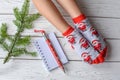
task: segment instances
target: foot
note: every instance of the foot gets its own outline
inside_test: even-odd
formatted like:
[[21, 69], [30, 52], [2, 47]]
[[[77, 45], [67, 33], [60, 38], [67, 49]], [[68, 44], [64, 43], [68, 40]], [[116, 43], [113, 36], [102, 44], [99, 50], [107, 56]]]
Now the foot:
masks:
[[84, 61], [90, 64], [96, 64], [104, 62], [104, 58], [95, 50], [83, 36], [75, 29], [71, 27], [69, 29], [63, 33], [63, 37], [64, 35], [67, 40], [71, 45], [74, 50], [75, 48], [75, 50]]
[[107, 48], [106, 44], [104, 40], [100, 34], [96, 31], [94, 27], [93, 27], [85, 16], [85, 14], [84, 16], [83, 14], [75, 18], [73, 18], [73, 20], [75, 24], [77, 29], [90, 43], [90, 45], [91, 43], [95, 50], [97, 50], [104, 58], [106, 56]]

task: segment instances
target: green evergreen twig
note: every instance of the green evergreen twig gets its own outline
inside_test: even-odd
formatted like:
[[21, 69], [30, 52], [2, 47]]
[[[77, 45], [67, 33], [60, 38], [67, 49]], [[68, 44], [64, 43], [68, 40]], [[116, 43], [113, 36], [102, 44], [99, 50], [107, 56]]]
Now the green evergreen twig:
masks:
[[[36, 53], [34, 52], [30, 52], [26, 50], [26, 46], [30, 44], [30, 36], [21, 37], [21, 33], [26, 29], [31, 29], [32, 27], [32, 22], [37, 19], [38, 19], [40, 15], [38, 14], [39, 13], [30, 15], [28, 14], [29, 12], [29, 8], [30, 2], [29, 0], [25, 0], [23, 5], [22, 8], [21, 12], [18, 8], [14, 8], [14, 13], [16, 20], [13, 21], [13, 22], [17, 27], [17, 31], [13, 37], [8, 35], [7, 31], [7, 27], [6, 23], [3, 23], [0, 30], [0, 44], [2, 48], [8, 52], [8, 55], [5, 57], [4, 62], [4, 63], [8, 62], [11, 57], [15, 57], [19, 56], [23, 54], [27, 54], [29, 55], [36, 56]], [[8, 40], [10, 43], [9, 45], [7, 42]]]

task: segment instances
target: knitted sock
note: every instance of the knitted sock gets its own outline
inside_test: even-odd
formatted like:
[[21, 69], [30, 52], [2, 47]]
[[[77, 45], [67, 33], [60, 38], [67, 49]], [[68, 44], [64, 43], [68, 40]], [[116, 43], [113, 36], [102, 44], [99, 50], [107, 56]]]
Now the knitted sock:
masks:
[[94, 29], [96, 28], [93, 28], [93, 27], [85, 16], [85, 14], [84, 16], [83, 14], [75, 18], [73, 18], [74, 24], [75, 22], [76, 27], [80, 33], [82, 33], [83, 36], [91, 43], [95, 50], [97, 50], [104, 58], [106, 56], [107, 48], [106, 44], [104, 40], [100, 34]]
[[71, 27], [63, 33], [63, 37], [64, 35], [67, 40], [71, 45], [74, 50], [75, 48], [75, 50], [84, 61], [89, 63], [90, 64], [95, 64], [102, 63], [104, 60], [104, 58], [100, 55], [99, 54], [89, 43], [77, 30]]

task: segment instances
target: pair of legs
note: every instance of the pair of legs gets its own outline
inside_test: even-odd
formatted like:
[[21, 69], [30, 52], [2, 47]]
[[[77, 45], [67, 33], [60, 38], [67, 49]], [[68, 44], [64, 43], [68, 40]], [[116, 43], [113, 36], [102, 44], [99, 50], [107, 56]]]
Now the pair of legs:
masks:
[[[68, 29], [69, 24], [65, 21], [56, 7], [51, 0], [33, 0], [33, 1], [40, 13], [41, 14], [47, 18], [59, 31], [63, 33], [64, 32]], [[76, 17], [82, 13], [80, 11], [74, 0], [57, 0], [58, 3], [62, 5], [62, 7], [64, 7], [70, 15], [72, 18]]]
[[[75, 29], [68, 24], [64, 19], [54, 4], [51, 0], [33, 0], [33, 2], [39, 11], [40, 13], [41, 14], [49, 20], [62, 34], [63, 32], [63, 36], [64, 36], [68, 39], [68, 43], [69, 41], [73, 47], [78, 53], [82, 58], [83, 56], [84, 61], [87, 61], [85, 62], [96, 64], [101, 63], [105, 60], [104, 59], [106, 52], [107, 48], [105, 43], [103, 39], [99, 33], [91, 26], [87, 18], [82, 14], [75, 1], [76, 0], [57, 0], [57, 1], [70, 15], [73, 19], [74, 22], [77, 27], [77, 29]], [[83, 34], [84, 36], [84, 37], [82, 36]]]

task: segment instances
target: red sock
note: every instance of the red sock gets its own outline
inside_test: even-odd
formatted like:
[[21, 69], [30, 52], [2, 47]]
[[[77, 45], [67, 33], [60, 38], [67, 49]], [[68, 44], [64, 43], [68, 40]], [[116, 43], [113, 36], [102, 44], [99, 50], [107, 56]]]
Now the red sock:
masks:
[[[63, 37], [64, 35], [65, 37], [69, 43], [70, 43], [72, 47], [84, 61], [90, 64], [96, 64], [101, 63], [105, 60], [103, 59], [105, 58], [99, 57], [99, 53], [95, 50], [94, 49], [84, 37], [75, 29], [70, 26], [69, 26], [68, 30], [67, 30], [63, 33]], [[96, 63], [93, 63], [94, 62]]]
[[95, 28], [91, 25], [89, 21], [84, 14], [82, 14], [77, 17], [73, 18], [73, 20], [76, 26], [76, 28], [90, 43], [90, 45], [91, 43], [95, 50], [96, 50], [104, 57], [105, 57], [107, 50], [107, 46], [104, 40], [99, 32], [98, 33], [96, 29], [95, 31]]

